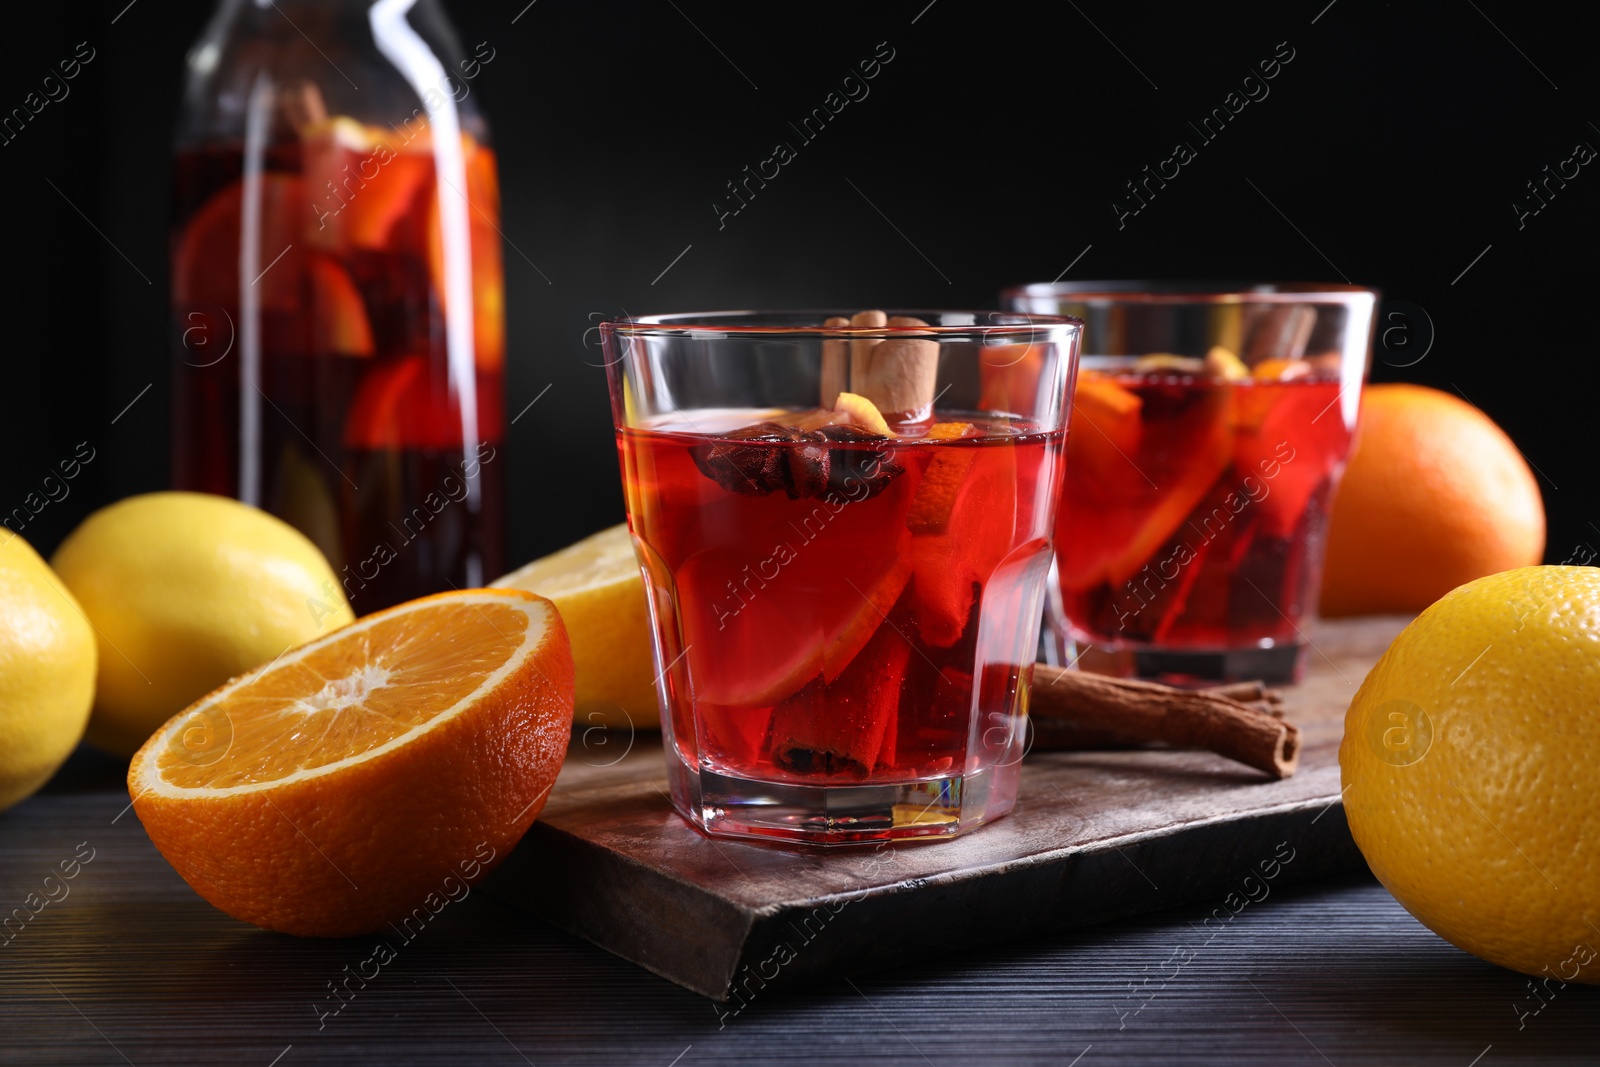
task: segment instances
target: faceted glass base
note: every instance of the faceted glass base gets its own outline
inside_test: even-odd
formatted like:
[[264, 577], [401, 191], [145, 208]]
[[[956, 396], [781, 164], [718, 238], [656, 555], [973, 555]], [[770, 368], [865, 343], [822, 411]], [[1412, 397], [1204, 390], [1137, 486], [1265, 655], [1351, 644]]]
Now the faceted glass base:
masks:
[[1080, 669], [1122, 677], [1137, 677], [1181, 686], [1256, 680], [1275, 685], [1294, 683], [1302, 678], [1307, 646], [1299, 642], [1278, 644], [1267, 647], [1216, 650], [1196, 649], [1163, 649], [1129, 645], [1109, 646], [1076, 642], [1069, 635], [1056, 649], [1062, 663], [1074, 663]]
[[1010, 812], [1015, 802], [1021, 765], [994, 766], [970, 775], [952, 775], [893, 784], [817, 785], [766, 782], [734, 777], [690, 765], [668, 755], [674, 807], [691, 823], [709, 835], [829, 846], [870, 844], [884, 841], [945, 839], [964, 833]]

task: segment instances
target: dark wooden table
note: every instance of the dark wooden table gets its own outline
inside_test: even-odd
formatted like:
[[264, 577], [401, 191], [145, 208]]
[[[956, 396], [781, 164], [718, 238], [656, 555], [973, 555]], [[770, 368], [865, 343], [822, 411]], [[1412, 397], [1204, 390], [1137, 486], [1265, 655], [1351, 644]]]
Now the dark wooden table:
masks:
[[1524, 978], [1472, 958], [1430, 934], [1365, 875], [1286, 888], [1245, 909], [1216, 937], [1197, 929], [1213, 902], [887, 972], [864, 974], [795, 994], [759, 998], [736, 1014], [477, 892], [446, 909], [347, 1001], [333, 1001], [329, 985], [360, 969], [372, 949], [366, 941], [302, 941], [237, 924], [197, 898], [157, 854], [131, 811], [118, 766], [81, 752], [46, 792], [0, 815], [0, 909], [20, 908], [62, 859], [93, 854], [72, 882], [0, 947], [0, 1063], [301, 1065], [306, 1064], [617, 1064], [689, 1067], [706, 1064], [1044, 1064], [1085, 1067], [1116, 1063], [1503, 1065], [1600, 1062], [1600, 988], [1567, 987], [1547, 1002], [1533, 1000]]

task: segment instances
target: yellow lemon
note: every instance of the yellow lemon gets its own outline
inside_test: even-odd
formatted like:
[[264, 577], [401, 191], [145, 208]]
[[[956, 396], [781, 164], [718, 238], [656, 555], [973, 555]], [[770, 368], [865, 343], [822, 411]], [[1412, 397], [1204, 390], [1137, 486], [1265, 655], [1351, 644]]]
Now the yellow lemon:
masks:
[[132, 497], [93, 513], [64, 541], [51, 561], [61, 579], [77, 598], [97, 634], [99, 671], [94, 710], [86, 737], [94, 746], [128, 757], [168, 718], [232, 677], [272, 659], [288, 649], [354, 620], [332, 569], [314, 545], [291, 526], [255, 508], [227, 498], [194, 493], [166, 492]]
[[579, 726], [659, 726], [648, 609], [641, 573], [626, 524], [605, 530], [557, 552], [534, 561], [494, 581], [493, 586], [531, 591], [554, 602], [567, 628], [575, 664], [576, 682], [575, 721]]
[[1450, 942], [1482, 958], [1524, 974], [1600, 984], [1600, 619], [1600, 569], [1589, 567], [1525, 567], [1492, 575], [1458, 587], [1430, 606], [1400, 634], [1364, 680], [1347, 714], [1340, 754], [1346, 811], [1353, 836], [1376, 876], [1416, 918]]
[[83, 734], [94, 694], [96, 650], [92, 631], [75, 599], [28, 543], [8, 530], [0, 532], [0, 811], [10, 807], [42, 786], [72, 751]]

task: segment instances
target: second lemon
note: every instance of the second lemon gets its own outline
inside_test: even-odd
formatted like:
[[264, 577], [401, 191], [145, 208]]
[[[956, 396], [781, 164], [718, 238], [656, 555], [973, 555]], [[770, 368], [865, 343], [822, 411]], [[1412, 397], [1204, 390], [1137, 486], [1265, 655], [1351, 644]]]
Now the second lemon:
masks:
[[51, 562], [94, 626], [98, 647], [97, 697], [85, 739], [110, 753], [128, 757], [168, 718], [225, 681], [354, 618], [332, 569], [317, 548], [293, 527], [253, 507], [226, 498], [195, 493], [163, 492], [129, 498], [93, 513], [60, 545]]

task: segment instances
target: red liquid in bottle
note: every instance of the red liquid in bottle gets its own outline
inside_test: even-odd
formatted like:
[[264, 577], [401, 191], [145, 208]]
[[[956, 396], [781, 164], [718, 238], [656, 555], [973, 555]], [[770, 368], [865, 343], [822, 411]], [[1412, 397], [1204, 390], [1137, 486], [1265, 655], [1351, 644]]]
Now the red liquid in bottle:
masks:
[[[464, 180], [440, 185], [428, 128], [379, 130], [336, 118], [265, 150], [259, 169], [247, 168], [240, 144], [180, 152], [176, 158], [173, 305], [179, 342], [173, 371], [173, 487], [222, 494], [257, 504], [305, 532], [328, 556], [358, 614], [441, 589], [479, 585], [504, 571], [502, 374], [504, 350], [498, 192], [493, 152], [463, 135]], [[450, 307], [447, 263], [470, 273], [471, 307]], [[465, 243], [447, 241], [445, 220], [463, 216], [441, 198], [465, 196]], [[450, 331], [452, 315], [471, 326], [456, 328], [454, 367]]]

